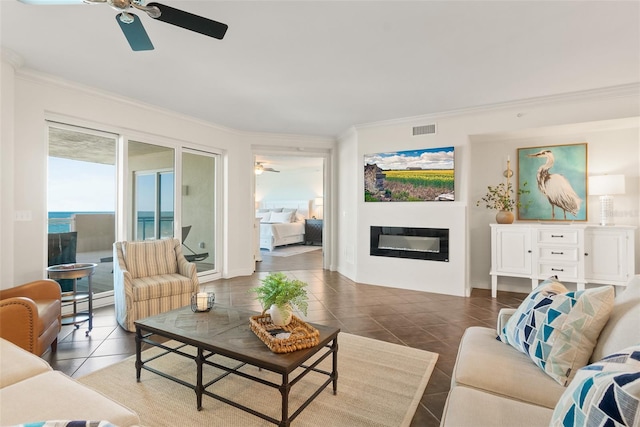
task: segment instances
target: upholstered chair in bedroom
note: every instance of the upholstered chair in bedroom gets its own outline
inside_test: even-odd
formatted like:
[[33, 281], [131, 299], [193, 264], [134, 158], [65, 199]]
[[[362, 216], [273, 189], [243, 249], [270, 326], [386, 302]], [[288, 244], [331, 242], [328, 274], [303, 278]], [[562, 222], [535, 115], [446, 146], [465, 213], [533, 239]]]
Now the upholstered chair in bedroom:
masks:
[[151, 241], [126, 241], [114, 243], [114, 294], [116, 317], [119, 324], [125, 329], [132, 332], [136, 330], [133, 321], [189, 305], [191, 300], [191, 295], [198, 292], [199, 286], [196, 265], [187, 261], [183, 255], [180, 240], [176, 239], [163, 239]]
[[40, 357], [50, 345], [53, 353], [57, 350], [57, 335], [61, 329], [61, 289], [59, 284], [53, 280], [43, 279], [0, 291], [0, 337], [1, 337]]

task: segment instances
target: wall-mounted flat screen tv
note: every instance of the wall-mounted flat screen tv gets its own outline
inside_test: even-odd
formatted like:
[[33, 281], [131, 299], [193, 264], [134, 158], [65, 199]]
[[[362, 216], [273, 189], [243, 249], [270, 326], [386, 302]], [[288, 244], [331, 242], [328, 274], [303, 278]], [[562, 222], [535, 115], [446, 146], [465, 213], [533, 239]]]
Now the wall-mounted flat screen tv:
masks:
[[443, 147], [416, 150], [398, 151], [370, 154], [364, 155], [364, 196], [366, 202], [401, 202], [424, 201], [455, 201], [454, 184], [454, 147]]

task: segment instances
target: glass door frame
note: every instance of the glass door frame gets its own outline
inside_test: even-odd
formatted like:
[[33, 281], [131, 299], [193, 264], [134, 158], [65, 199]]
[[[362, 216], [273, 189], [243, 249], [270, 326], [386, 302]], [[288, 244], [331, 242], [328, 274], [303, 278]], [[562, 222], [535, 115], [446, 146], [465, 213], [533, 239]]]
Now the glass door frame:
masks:
[[[115, 213], [115, 241], [127, 240], [132, 234], [131, 226], [133, 205], [131, 181], [134, 177], [127, 175], [128, 165], [128, 141], [141, 141], [174, 149], [174, 236], [181, 237], [182, 215], [182, 154], [183, 150], [199, 154], [211, 155], [216, 157], [215, 184], [215, 270], [198, 273], [201, 282], [222, 278], [224, 266], [223, 248], [225, 236], [223, 228], [226, 220], [224, 216], [226, 212], [222, 204], [225, 198], [223, 179], [225, 175], [225, 150], [149, 133], [73, 117], [57, 113], [47, 112], [44, 117], [45, 123], [45, 136], [50, 125], [78, 131], [94, 132], [100, 135], [108, 135], [116, 137], [116, 170], [115, 174], [116, 190]], [[113, 304], [113, 291], [102, 293], [98, 300], [94, 302], [94, 308]], [[47, 259], [47, 235], [45, 227], [42, 234], [43, 259]], [[48, 144], [47, 136], [44, 143]], [[45, 264], [43, 271], [47, 268]]]
[[206, 282], [222, 278], [222, 268], [224, 260], [223, 255], [224, 233], [224, 211], [223, 207], [224, 193], [223, 179], [224, 175], [223, 168], [223, 151], [191, 145], [184, 144], [176, 155], [176, 163], [177, 165], [174, 179], [179, 192], [180, 197], [176, 197], [176, 210], [174, 218], [175, 230], [173, 235], [181, 237], [182, 229], [182, 191], [183, 185], [182, 181], [183, 173], [182, 167], [183, 163], [183, 153], [211, 157], [214, 159], [214, 173], [215, 177], [214, 194], [214, 216], [213, 220], [214, 234], [214, 269], [200, 272], [198, 273], [199, 281]]

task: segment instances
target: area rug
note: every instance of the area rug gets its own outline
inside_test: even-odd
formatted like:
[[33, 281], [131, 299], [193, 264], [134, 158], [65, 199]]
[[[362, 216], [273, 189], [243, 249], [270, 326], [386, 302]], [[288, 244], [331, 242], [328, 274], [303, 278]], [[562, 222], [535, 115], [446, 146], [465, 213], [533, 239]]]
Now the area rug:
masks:
[[[340, 332], [338, 358], [338, 393], [334, 396], [330, 385], [315, 398], [292, 423], [292, 427], [386, 427], [409, 426], [437, 360], [438, 354]], [[197, 425], [218, 426], [267, 427], [273, 424], [207, 396], [203, 396], [203, 409], [197, 411], [195, 391], [143, 369], [140, 384], [135, 381], [135, 355], [124, 361], [82, 377], [78, 380], [137, 412], [143, 426], [193, 426]], [[214, 385], [216, 393], [230, 397], [246, 405], [279, 419], [280, 409], [280, 395], [278, 390], [235, 376], [229, 376]], [[195, 384], [195, 361], [171, 354], [152, 361], [150, 365], [184, 379]], [[291, 414], [327, 377], [319, 374], [310, 374], [291, 388], [289, 408]], [[278, 382], [280, 377], [254, 367], [244, 366], [250, 373]], [[330, 371], [330, 360], [324, 360], [319, 367]], [[145, 350], [145, 356], [157, 353], [158, 349]], [[205, 379], [214, 372], [204, 372]]]
[[301, 254], [316, 251], [322, 248], [319, 246], [312, 246], [297, 245], [293, 246], [275, 247], [273, 251], [263, 250], [261, 255], [266, 255], [278, 257], [288, 257]]

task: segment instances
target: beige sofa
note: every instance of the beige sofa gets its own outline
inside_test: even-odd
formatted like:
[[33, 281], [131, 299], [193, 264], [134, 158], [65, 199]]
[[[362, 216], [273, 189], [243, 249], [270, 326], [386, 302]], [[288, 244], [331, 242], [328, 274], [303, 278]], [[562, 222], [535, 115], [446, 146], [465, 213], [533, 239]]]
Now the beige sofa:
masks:
[[[555, 407], [566, 388], [547, 375], [525, 354], [496, 339], [498, 334], [496, 330], [482, 327], [470, 327], [466, 331], [461, 341], [452, 377], [452, 384], [441, 420], [441, 427], [484, 427], [549, 426]], [[630, 346], [640, 344], [640, 276], [635, 276], [624, 290], [617, 296], [610, 316], [598, 339], [589, 363], [597, 362], [605, 356]], [[499, 332], [515, 309], [502, 309], [497, 324]]]
[[5, 426], [17, 425], [29, 422], [38, 422], [50, 420], [84, 420], [99, 421], [104, 420], [120, 427], [138, 425], [141, 421], [136, 413], [92, 389], [79, 383], [61, 372], [54, 371], [47, 362], [0, 337], [0, 425]]

